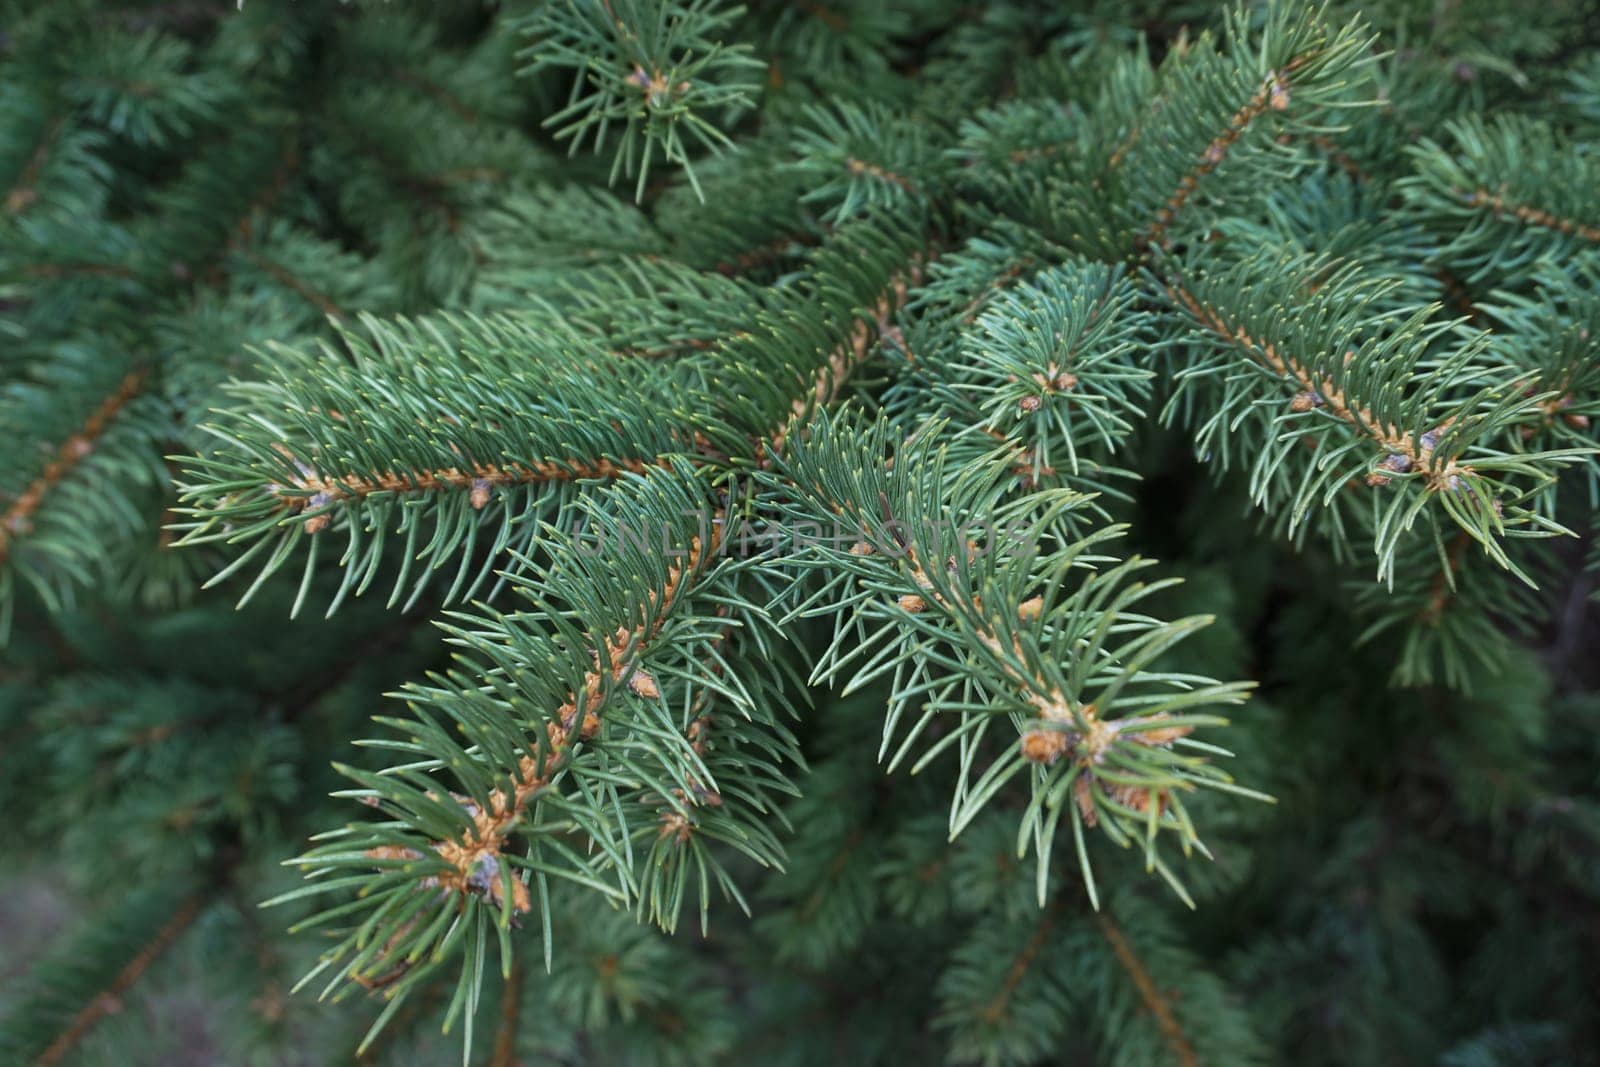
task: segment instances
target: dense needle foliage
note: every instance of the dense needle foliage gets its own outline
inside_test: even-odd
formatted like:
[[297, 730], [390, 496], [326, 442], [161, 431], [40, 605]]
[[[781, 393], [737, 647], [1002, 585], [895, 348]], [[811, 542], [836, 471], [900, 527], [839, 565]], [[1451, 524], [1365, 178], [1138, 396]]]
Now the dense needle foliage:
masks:
[[7, 815], [0, 890], [0, 1063], [871, 1063], [922, 1057], [989, 1064], [1584, 1063], [1600, 1041], [1600, 825], [1595, 516], [1600, 493], [1600, 19], [1580, 0], [1347, 0], [1307, 3], [601, 0], [0, 4], [0, 800]]

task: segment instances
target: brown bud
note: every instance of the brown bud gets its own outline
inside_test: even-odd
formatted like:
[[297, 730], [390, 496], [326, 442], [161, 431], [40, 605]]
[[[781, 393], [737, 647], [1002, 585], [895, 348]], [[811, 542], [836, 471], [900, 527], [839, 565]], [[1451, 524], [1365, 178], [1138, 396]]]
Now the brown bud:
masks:
[[1148, 812], [1153, 800], [1158, 814], [1164, 810], [1167, 802], [1167, 794], [1165, 790], [1159, 790], [1133, 785], [1111, 785], [1106, 788], [1106, 796], [1114, 803], [1140, 813]]
[[1040, 397], [1030, 394], [1022, 398], [1019, 402], [1019, 409], [1024, 413], [1030, 414], [1039, 410], [1042, 405], [1042, 401]]
[[1269, 104], [1272, 109], [1278, 111], [1286, 111], [1290, 103], [1289, 85], [1281, 75], [1273, 75]]
[[1085, 826], [1093, 828], [1097, 825], [1098, 817], [1094, 801], [1092, 782], [1091, 776], [1087, 773], [1081, 773], [1074, 783], [1073, 791], [1076, 804]]
[[642, 670], [634, 670], [628, 681], [628, 685], [631, 691], [642, 697], [653, 699], [660, 697], [660, 689], [652, 675]]
[[[1125, 736], [1133, 742], [1154, 747], [1166, 746], [1192, 732], [1194, 727], [1187, 725], [1175, 725], [1146, 730], [1128, 731]], [[1152, 717], [1156, 719], [1165, 718], [1165, 713]]]
[[1024, 758], [1033, 763], [1049, 765], [1055, 763], [1065, 753], [1069, 746], [1069, 737], [1064, 731], [1050, 730], [1036, 727], [1026, 730], [1021, 736], [1021, 747]]
[[491, 484], [487, 479], [477, 478], [472, 483], [470, 495], [471, 506], [476, 510], [482, 510], [489, 502], [491, 494]]
[[[306, 531], [311, 534], [319, 533], [327, 529], [331, 524], [332, 518], [330, 514], [325, 512], [308, 517], [304, 524]], [[331, 497], [327, 492], [318, 492], [308, 499], [305, 505], [306, 510], [312, 510], [324, 507], [333, 501]]]
[[906, 612], [914, 614], [921, 613], [927, 609], [927, 603], [921, 596], [909, 594], [899, 597], [897, 602], [899, 607]]
[[379, 860], [397, 859], [402, 860], [417, 860], [423, 858], [422, 853], [409, 848], [398, 846], [380, 846], [364, 851], [367, 857]]
[[1295, 412], [1304, 412], [1314, 409], [1322, 404], [1322, 399], [1316, 392], [1308, 390], [1295, 395], [1290, 404], [1291, 410]]

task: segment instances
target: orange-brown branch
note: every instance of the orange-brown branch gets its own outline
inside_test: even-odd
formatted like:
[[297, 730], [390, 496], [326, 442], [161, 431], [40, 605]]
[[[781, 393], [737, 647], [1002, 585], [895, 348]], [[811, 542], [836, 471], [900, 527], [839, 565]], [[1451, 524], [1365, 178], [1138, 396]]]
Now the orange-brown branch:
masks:
[[5, 199], [6, 212], [13, 215], [20, 214], [37, 200], [38, 195], [36, 187], [44, 166], [63, 128], [63, 119], [57, 118], [47, 127], [38, 145]]
[[132, 277], [133, 271], [129, 267], [118, 264], [78, 263], [44, 263], [29, 265], [23, 268], [25, 273], [34, 277], [53, 279], [81, 276], [120, 277]]
[[1428, 602], [1419, 614], [1419, 620], [1429, 625], [1437, 625], [1453, 593], [1454, 584], [1453, 579], [1460, 565], [1462, 555], [1471, 541], [1470, 535], [1461, 530], [1451, 541], [1443, 565], [1433, 581]]
[[315, 307], [325, 316], [346, 320], [348, 314], [330, 298], [279, 264], [251, 250], [246, 250], [243, 254], [247, 260]]
[[228, 245], [230, 249], [239, 247], [252, 238], [257, 216], [268, 213], [286, 189], [300, 162], [299, 146], [291, 132], [287, 142], [282, 161], [270, 182], [262, 192], [246, 209], [235, 226]]
[[1152, 1014], [1177, 1063], [1185, 1067], [1197, 1067], [1198, 1061], [1193, 1048], [1173, 1013], [1166, 997], [1162, 996], [1142, 962], [1127, 941], [1121, 930], [1107, 914], [1099, 913], [1097, 920], [1103, 935], [1112, 948], [1113, 952], [1133, 982], [1145, 1006]]
[[[275, 487], [273, 492], [286, 507], [296, 510], [318, 508], [342, 501], [361, 499], [379, 492], [407, 493], [470, 489], [474, 508], [487, 507], [493, 488], [594, 478], [617, 478], [627, 472], [642, 472], [660, 461], [653, 459], [627, 458], [615, 460], [604, 458], [594, 460], [539, 461], [526, 464], [481, 464], [404, 473], [390, 472], [371, 478], [356, 474], [322, 476], [294, 460], [304, 470], [288, 484], [301, 492], [289, 493]], [[307, 517], [306, 528], [314, 534], [330, 526], [331, 516], [324, 512]]]
[[1566, 235], [1574, 235], [1586, 241], [1600, 243], [1600, 227], [1590, 226], [1557, 216], [1543, 210], [1509, 201], [1499, 194], [1491, 194], [1486, 190], [1479, 188], [1468, 195], [1466, 201], [1470, 206], [1487, 208], [1492, 214], [1501, 219], [1513, 218], [1530, 225], [1551, 230]]
[[1348, 177], [1359, 183], [1367, 183], [1369, 177], [1358, 161], [1340, 148], [1334, 139], [1326, 135], [1316, 134], [1309, 138], [1310, 142], [1323, 153], [1326, 158], [1340, 168]]
[[814, 17], [835, 32], [842, 32], [848, 28], [848, 20], [844, 15], [812, 0], [798, 0], [797, 7]]
[[[695, 338], [691, 337], [671, 342], [660, 348], [625, 347], [610, 350], [618, 357], [648, 360], [659, 360], [672, 359], [694, 352], [708, 351], [725, 342], [723, 338]], [[749, 335], [737, 332], [729, 339], [738, 340]]]
[[199, 897], [190, 897], [174, 915], [116, 976], [108, 987], [80, 1010], [67, 1027], [35, 1061], [36, 1067], [49, 1067], [62, 1062], [64, 1058], [99, 1020], [117, 1008], [119, 999], [190, 925], [200, 910]]
[[[602, 640], [594, 655], [595, 668], [587, 672], [582, 686], [562, 705], [547, 726], [548, 745], [541, 760], [539, 752], [520, 758], [510, 794], [497, 789], [484, 809], [473, 808], [473, 828], [461, 839], [434, 843], [433, 850], [453, 869], [437, 879], [440, 886], [463, 894], [471, 892], [483, 869], [497, 870], [501, 850], [531, 801], [550, 786], [564, 765], [576, 741], [592, 739], [600, 728], [600, 715], [610, 694], [626, 687], [636, 671], [638, 662], [669, 616], [674, 604], [685, 594], [706, 562], [717, 553], [721, 537], [720, 514], [705, 539], [693, 537], [685, 557], [670, 568], [659, 596], [652, 594], [654, 622], [634, 630], [622, 629]], [[525, 886], [513, 879], [513, 910], [525, 913], [531, 906]], [[500, 884], [498, 877], [489, 880], [487, 892], [498, 899]]]
[[402, 67], [395, 67], [389, 73], [396, 80], [417, 90], [425, 95], [432, 97], [440, 102], [459, 118], [470, 124], [476, 124], [481, 120], [476, 111], [449, 90], [425, 77]]
[[737, 275], [763, 265], [782, 256], [791, 245], [814, 246], [818, 239], [812, 234], [795, 234], [782, 236], [740, 254], [732, 259], [717, 263], [711, 269], [725, 275]]
[[1140, 247], [1161, 244], [1167, 231], [1203, 179], [1221, 165], [1234, 145], [1256, 120], [1270, 111], [1285, 111], [1290, 104], [1289, 75], [1308, 60], [1309, 56], [1300, 56], [1290, 61], [1282, 70], [1269, 72], [1253, 96], [1230, 117], [1225, 129], [1212, 140], [1157, 213], [1155, 220], [1138, 240]]
[[117, 390], [99, 405], [78, 432], [64, 441], [44, 469], [10, 505], [0, 517], [0, 564], [9, 556], [14, 539], [26, 532], [35, 514], [51, 490], [76, 466], [92, 453], [99, 439], [115, 416], [138, 394], [147, 374], [141, 370], [130, 373], [124, 377]]
[[792, 401], [790, 416], [769, 435], [770, 443], [758, 449], [765, 465], [781, 451], [789, 435], [817, 410], [836, 399], [844, 384], [870, 353], [874, 341], [890, 324], [891, 317], [905, 304], [910, 287], [921, 281], [921, 261], [911, 263], [906, 275], [894, 278], [873, 308], [873, 321], [857, 319], [846, 342], [833, 350], [806, 390]]
[[847, 167], [852, 175], [867, 175], [894, 185], [908, 192], [915, 192], [915, 186], [908, 178], [887, 169], [879, 165], [861, 160], [851, 156], [847, 161]]
[[1001, 987], [985, 1006], [982, 1016], [986, 1023], [993, 1025], [1000, 1022], [1016, 990], [1043, 949], [1055, 922], [1054, 913], [1047, 912], [1008, 970]]
[[1261, 364], [1295, 386], [1300, 394], [1317, 398], [1323, 408], [1367, 436], [1388, 453], [1404, 457], [1406, 469], [1425, 475], [1431, 488], [1441, 489], [1448, 486], [1452, 477], [1466, 471], [1451, 462], [1438, 460], [1433, 453], [1433, 446], [1410, 432], [1383, 423], [1369, 410], [1353, 402], [1330, 380], [1317, 377], [1299, 362], [1270, 342], [1253, 338], [1245, 329], [1231, 324], [1216, 310], [1201, 303], [1191, 292], [1169, 285], [1167, 292], [1186, 308], [1204, 328], [1244, 350]]

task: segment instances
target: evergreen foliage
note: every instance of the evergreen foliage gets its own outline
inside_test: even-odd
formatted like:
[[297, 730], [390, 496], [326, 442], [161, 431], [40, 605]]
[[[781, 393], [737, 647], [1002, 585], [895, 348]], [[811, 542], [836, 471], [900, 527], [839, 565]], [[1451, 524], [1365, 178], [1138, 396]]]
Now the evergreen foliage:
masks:
[[1587, 1063], [1594, 1057], [1600, 803], [1595, 787], [1600, 378], [1600, 24], [1579, 0], [1079, 4], [534, 0], [496, 4], [0, 3], [0, 795], [10, 818], [0, 905], [0, 1058], [15, 1063], [171, 1062], [183, 1049], [207, 1062], [884, 1062], [922, 1055], [968, 1064]]

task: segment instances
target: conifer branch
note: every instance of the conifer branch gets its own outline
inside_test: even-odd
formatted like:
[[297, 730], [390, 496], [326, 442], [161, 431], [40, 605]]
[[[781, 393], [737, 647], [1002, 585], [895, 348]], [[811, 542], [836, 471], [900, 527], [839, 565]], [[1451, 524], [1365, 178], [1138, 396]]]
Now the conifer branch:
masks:
[[1137, 239], [1138, 248], [1163, 244], [1170, 227], [1203, 179], [1223, 163], [1234, 144], [1242, 137], [1253, 122], [1270, 112], [1287, 110], [1290, 105], [1290, 79], [1293, 73], [1313, 57], [1309, 53], [1291, 58], [1281, 69], [1269, 72], [1249, 100], [1230, 116], [1223, 131], [1213, 138], [1167, 198], [1148, 227]]
[[[960, 832], [1008, 780], [1020, 778], [1038, 791], [1073, 788], [1072, 820], [1124, 841], [1144, 837], [1151, 869], [1167, 870], [1153, 853], [1157, 826], [1190, 833], [1177, 792], [1208, 784], [1215, 768], [1168, 751], [1195, 727], [1221, 721], [1188, 713], [1199, 704], [1239, 702], [1244, 688], [1144, 671], [1148, 659], [1206, 622], [1199, 618], [1164, 624], [1126, 613], [1134, 602], [1163, 585], [1124, 584], [1144, 563], [1134, 560], [1100, 569], [1093, 546], [1118, 532], [1114, 527], [1081, 537], [1072, 531], [1081, 500], [1066, 491], [1040, 491], [996, 507], [996, 478], [1010, 479], [1011, 461], [1003, 452], [945, 476], [946, 457], [933, 428], [890, 449], [883, 426], [842, 428], [824, 416], [771, 476], [791, 502], [784, 510], [799, 522], [839, 524], [857, 538], [853, 544], [823, 542], [798, 558], [802, 565], [825, 573], [837, 607], [810, 609], [835, 615], [835, 640], [814, 671], [814, 681], [832, 678], [857, 660], [858, 681], [893, 670], [896, 681], [885, 731], [885, 752], [908, 705], [923, 709], [889, 762], [899, 764], [936, 715], [955, 713], [962, 723], [917, 763], [919, 767], [942, 749], [958, 744], [965, 773], [987, 765], [980, 781], [962, 783], [952, 803], [951, 834]], [[990, 721], [1010, 718], [1021, 735], [1009, 758], [979, 757]], [[1064, 811], [1030, 811], [1018, 839], [1049, 840]], [[1143, 630], [1125, 653], [1101, 644], [1121, 623]], [[980, 514], [991, 527], [987, 549], [981, 553], [962, 525]], [[1171, 684], [1183, 694], [1130, 696], [1129, 691]], [[1101, 635], [1077, 646], [1072, 633]], [[1041, 880], [1049, 847], [1040, 846]], [[842, 442], [865, 439], [859, 450]], [[1067, 646], [1073, 666], [1063, 671]]]
[[851, 376], [870, 354], [877, 339], [890, 328], [893, 315], [905, 304], [910, 288], [920, 280], [922, 268], [920, 261], [914, 259], [904, 274], [892, 278], [872, 309], [871, 318], [857, 318], [850, 327], [848, 340], [833, 349], [821, 367], [814, 372], [810, 386], [792, 400], [788, 416], [767, 435], [767, 442], [757, 445], [764, 464], [781, 454], [789, 435], [816, 413], [834, 402]]
[[1590, 153], [1574, 149], [1568, 134], [1548, 122], [1502, 113], [1491, 120], [1474, 114], [1445, 124], [1445, 145], [1427, 139], [1407, 150], [1414, 170], [1397, 185], [1409, 214], [1439, 238], [1429, 258], [1477, 286], [1492, 276], [1497, 287], [1512, 289], [1543, 269], [1540, 262], [1564, 261], [1600, 242], [1600, 219], [1587, 192], [1600, 178], [1600, 170]]
[[1054, 909], [1046, 910], [1027, 941], [1012, 962], [1000, 987], [982, 1010], [982, 1018], [987, 1024], [994, 1025], [1000, 1023], [1016, 990], [1044, 948], [1057, 920]]
[[[404, 494], [470, 490], [470, 504], [475, 511], [486, 507], [493, 489], [500, 488], [595, 479], [612, 480], [628, 472], [641, 473], [662, 460], [637, 458], [551, 461], [507, 465], [477, 464], [467, 468], [448, 468], [383, 474], [375, 478], [358, 475], [319, 475], [314, 469], [285, 452], [301, 473], [287, 481], [293, 492], [268, 487], [290, 511], [320, 509], [343, 502], [357, 501], [377, 493]], [[332, 520], [326, 512], [307, 517], [306, 530], [314, 534], [328, 528]]]
[[24, 271], [28, 276], [49, 279], [57, 279], [78, 276], [128, 278], [132, 277], [134, 272], [131, 268], [121, 264], [87, 263], [37, 263], [25, 265]]
[[1438, 626], [1455, 587], [1455, 575], [1460, 566], [1462, 554], [1470, 543], [1470, 537], [1464, 532], [1459, 532], [1452, 538], [1446, 551], [1443, 564], [1434, 580], [1426, 603], [1418, 614], [1418, 621], [1430, 626]]
[[1439, 431], [1418, 435], [1381, 421], [1371, 410], [1351, 400], [1332, 379], [1316, 375], [1292, 354], [1284, 352], [1270, 340], [1253, 338], [1243, 326], [1229, 322], [1219, 310], [1201, 303], [1192, 293], [1178, 285], [1169, 285], [1165, 291], [1207, 330], [1238, 348], [1266, 369], [1279, 376], [1293, 390], [1296, 401], [1328, 412], [1368, 438], [1386, 454], [1401, 457], [1391, 465], [1402, 472], [1414, 472], [1424, 477], [1429, 488], [1438, 492], [1455, 488], [1464, 469], [1448, 458], [1436, 459], [1434, 451]]
[[243, 254], [248, 261], [303, 298], [325, 317], [346, 320], [351, 316], [328, 296], [288, 270], [282, 265], [248, 248]]
[[1470, 207], [1483, 209], [1498, 219], [1504, 220], [1513, 219], [1531, 226], [1547, 229], [1566, 236], [1576, 236], [1587, 242], [1600, 243], [1600, 226], [1589, 225], [1522, 203], [1513, 202], [1502, 193], [1493, 193], [1481, 187], [1463, 195], [1463, 202]]
[[[1392, 579], [1398, 547], [1421, 520], [1430, 531], [1443, 519], [1471, 535], [1497, 563], [1531, 583], [1504, 548], [1507, 537], [1548, 536], [1566, 532], [1531, 502], [1563, 468], [1593, 455], [1588, 444], [1535, 451], [1526, 448], [1516, 430], [1538, 416], [1547, 397], [1536, 375], [1489, 361], [1491, 335], [1466, 335], [1439, 356], [1430, 351], [1434, 341], [1455, 327], [1430, 320], [1432, 309], [1390, 302], [1396, 281], [1367, 278], [1358, 267], [1302, 254], [1256, 256], [1186, 282], [1169, 265], [1154, 283], [1202, 342], [1178, 376], [1180, 388], [1167, 408], [1168, 418], [1182, 410], [1198, 420], [1197, 444], [1226, 469], [1237, 449], [1249, 459], [1252, 499], [1296, 533], [1312, 520], [1325, 524], [1340, 546], [1357, 531], [1372, 538], [1380, 579]], [[1376, 499], [1376, 516], [1347, 517], [1345, 512], [1360, 495], [1344, 491], [1351, 477], [1363, 477], [1369, 487], [1391, 487]], [[1307, 466], [1306, 442], [1322, 458]], [[1237, 374], [1241, 362], [1258, 373]]]
[[715, 272], [729, 276], [745, 274], [764, 266], [782, 257], [795, 245], [814, 246], [820, 238], [810, 232], [800, 232], [794, 234], [782, 236], [740, 253], [735, 257], [717, 262], [710, 268]]
[[11, 503], [0, 517], [0, 565], [6, 561], [15, 541], [28, 531], [33, 516], [43, 504], [50, 491], [93, 451], [100, 437], [119, 412], [139, 394], [146, 380], [148, 371], [138, 370], [125, 375], [116, 391], [102, 401], [85, 422], [79, 431], [63, 441], [43, 470]]
[[253, 237], [258, 220], [270, 214], [274, 206], [287, 190], [300, 165], [300, 148], [295, 131], [289, 131], [285, 136], [284, 148], [277, 167], [259, 193], [248, 203], [231, 229], [229, 239], [224, 251], [230, 251], [245, 246]]
[[49, 122], [37, 146], [6, 196], [4, 202], [7, 213], [14, 216], [22, 214], [38, 199], [37, 186], [44, 168], [58, 139], [65, 128], [66, 122], [64, 117], [58, 116]]
[[129, 961], [117, 974], [106, 988], [81, 1009], [56, 1038], [34, 1061], [36, 1067], [53, 1067], [61, 1062], [100, 1020], [120, 1008], [120, 999], [190, 926], [201, 910], [202, 897], [192, 896], [185, 900], [178, 910]]
[[1167, 998], [1160, 993], [1146, 968], [1127, 940], [1120, 927], [1108, 913], [1102, 911], [1094, 917], [1100, 930], [1134, 985], [1146, 1009], [1150, 1011], [1176, 1062], [1185, 1067], [1199, 1067], [1193, 1046], [1172, 1011]]
[[[437, 876], [436, 886], [463, 895], [483, 892], [484, 870], [498, 871], [500, 852], [535, 798], [553, 784], [577, 742], [592, 740], [599, 732], [607, 699], [634, 681], [639, 664], [682, 596], [692, 587], [702, 569], [719, 552], [723, 515], [714, 516], [707, 541], [694, 536], [687, 549], [684, 560], [670, 565], [660, 597], [651, 604], [651, 622], [601, 637], [591, 656], [596, 666], [547, 723], [548, 748], [519, 759], [509, 790], [495, 790], [484, 808], [468, 803], [472, 826], [459, 840], [434, 841], [431, 848], [452, 870]], [[531, 906], [524, 883], [513, 879], [512, 910], [525, 913]], [[501, 882], [496, 878], [488, 883], [489, 892], [498, 904]], [[391, 853], [380, 851], [376, 858], [393, 858]]]

